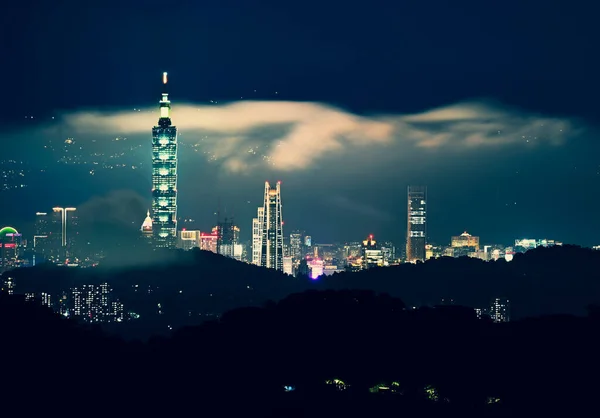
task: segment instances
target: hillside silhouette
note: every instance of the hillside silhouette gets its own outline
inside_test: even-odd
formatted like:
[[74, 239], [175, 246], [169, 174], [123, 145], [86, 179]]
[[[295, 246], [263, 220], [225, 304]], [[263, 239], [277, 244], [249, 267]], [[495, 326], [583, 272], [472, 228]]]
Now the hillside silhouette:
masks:
[[311, 290], [259, 307], [241, 308], [227, 312], [220, 319], [177, 331], [172, 337], [151, 339], [148, 343], [126, 342], [105, 336], [100, 330], [82, 327], [20, 297], [3, 295], [0, 300], [0, 336], [3, 342], [2, 377], [7, 389], [3, 393], [13, 407], [27, 405], [27, 412], [46, 411], [50, 403], [68, 404], [70, 409], [88, 407], [94, 399], [93, 412], [122, 415], [151, 413], [229, 415], [280, 417], [371, 416], [397, 416], [404, 413], [422, 416], [523, 416], [553, 412], [567, 406], [570, 412], [593, 405], [599, 384], [592, 376], [597, 376], [600, 323], [596, 317], [552, 316], [500, 324], [477, 319], [472, 310], [458, 306], [407, 309], [401, 299], [362, 290], [324, 291]]
[[[173, 328], [199, 324], [228, 310], [245, 306], [260, 306], [268, 300], [279, 300], [290, 294], [310, 289], [367, 289], [400, 297], [410, 306], [437, 306], [442, 299], [452, 299], [458, 304], [475, 308], [487, 308], [494, 297], [510, 298], [512, 319], [552, 314], [584, 315], [587, 305], [600, 301], [600, 251], [572, 246], [557, 246], [546, 248], [540, 248], [516, 255], [512, 261], [485, 262], [470, 258], [440, 258], [421, 263], [371, 269], [355, 273], [339, 273], [313, 281], [303, 277], [294, 278], [275, 271], [240, 262], [209, 252], [196, 249], [191, 251], [153, 252], [137, 266], [119, 267], [120, 262], [111, 264], [110, 260], [98, 267], [83, 269], [41, 265], [30, 268], [23, 268], [4, 273], [3, 278], [12, 277], [16, 284], [15, 293], [44, 292], [56, 295], [78, 285], [108, 282], [127, 310], [140, 314], [141, 319], [111, 328], [123, 335], [144, 337], [166, 332], [168, 324]], [[161, 307], [161, 315], [157, 316], [158, 303]]]
[[483, 308], [488, 306], [491, 299], [501, 297], [511, 299], [512, 318], [519, 318], [552, 314], [567, 314], [583, 315], [588, 304], [600, 301], [600, 251], [569, 245], [542, 247], [515, 255], [512, 261], [507, 262], [503, 259], [489, 262], [467, 257], [455, 258], [445, 257], [429, 260], [424, 263], [410, 264], [372, 269], [355, 273], [340, 273], [327, 278], [321, 286], [337, 289], [349, 288], [366, 288], [400, 297], [412, 306], [435, 305], [443, 299], [452, 299], [460, 305]]

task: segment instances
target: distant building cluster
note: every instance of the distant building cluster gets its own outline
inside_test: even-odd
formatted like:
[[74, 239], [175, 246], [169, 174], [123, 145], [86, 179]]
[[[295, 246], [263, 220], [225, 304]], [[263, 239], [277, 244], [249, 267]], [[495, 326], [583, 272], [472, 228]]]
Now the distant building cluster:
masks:
[[[25, 301], [35, 302], [50, 308], [64, 317], [74, 318], [87, 323], [98, 323], [121, 322], [127, 319], [124, 310], [124, 306], [115, 296], [108, 283], [104, 283], [97, 285], [83, 285], [64, 291], [60, 294], [56, 295], [52, 295], [44, 292], [37, 293], [25, 292]], [[5, 281], [4, 286], [8, 291], [9, 295], [15, 292], [14, 280], [9, 277]]]
[[497, 323], [506, 322], [510, 322], [510, 300], [503, 298], [494, 298], [488, 308], [476, 308], [475, 311], [478, 318], [482, 318], [487, 315], [492, 321]]
[[14, 228], [9, 226], [0, 229], [0, 273], [14, 268], [32, 266], [45, 262], [49, 262], [62, 265], [73, 266], [90, 266], [97, 263], [92, 257], [86, 255], [82, 244], [79, 239], [79, 220], [74, 207], [54, 207], [51, 212], [36, 212], [33, 234], [26, 238]]

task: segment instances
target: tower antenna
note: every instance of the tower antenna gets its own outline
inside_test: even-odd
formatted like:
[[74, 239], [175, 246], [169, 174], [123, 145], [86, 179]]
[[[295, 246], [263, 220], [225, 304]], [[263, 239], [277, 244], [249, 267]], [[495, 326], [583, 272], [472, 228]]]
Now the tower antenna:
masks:
[[168, 72], [163, 72], [162, 78], [163, 84], [165, 84], [166, 85], [168, 80], [167, 73]]

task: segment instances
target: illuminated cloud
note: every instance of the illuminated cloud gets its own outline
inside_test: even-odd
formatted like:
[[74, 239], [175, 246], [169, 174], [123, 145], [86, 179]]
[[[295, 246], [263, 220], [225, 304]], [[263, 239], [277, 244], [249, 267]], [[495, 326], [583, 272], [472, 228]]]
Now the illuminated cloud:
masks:
[[[451, 148], [457, 149], [525, 143], [545, 143], [557, 145], [576, 133], [570, 120], [528, 114], [477, 102], [457, 104], [410, 115], [393, 115], [361, 116], [319, 103], [242, 101], [219, 106], [202, 106], [187, 104], [175, 104], [173, 108], [173, 120], [180, 131], [182, 140], [189, 144], [195, 144], [208, 159], [222, 162], [224, 168], [234, 173], [267, 166], [282, 171], [302, 170], [310, 167], [316, 162], [338, 152], [385, 146], [394, 147], [391, 152], [405, 152], [414, 146], [431, 149]], [[158, 111], [153, 109], [144, 111], [112, 112], [83, 112], [66, 115], [64, 119], [69, 128], [81, 133], [102, 133], [113, 135], [147, 134], [158, 118]]]

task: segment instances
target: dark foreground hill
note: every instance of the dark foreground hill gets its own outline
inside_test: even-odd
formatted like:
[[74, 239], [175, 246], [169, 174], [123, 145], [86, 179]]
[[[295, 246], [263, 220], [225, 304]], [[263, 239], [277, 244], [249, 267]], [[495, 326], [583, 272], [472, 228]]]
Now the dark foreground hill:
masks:
[[407, 304], [418, 306], [439, 304], [442, 299], [453, 299], [456, 303], [466, 306], [482, 308], [488, 307], [491, 299], [498, 297], [511, 299], [512, 318], [519, 318], [552, 314], [584, 314], [587, 304], [600, 302], [600, 251], [568, 245], [534, 249], [517, 255], [509, 262], [503, 260], [488, 262], [472, 258], [442, 258], [429, 260], [424, 263], [402, 265], [368, 270], [352, 274], [344, 273], [328, 278], [322, 286], [335, 289], [352, 288], [367, 288], [401, 297]]
[[0, 298], [0, 335], [2, 346], [3, 409], [9, 413], [12, 408], [32, 414], [60, 407], [73, 413], [126, 415], [304, 417], [347, 416], [539, 416], [564, 410], [571, 415], [593, 405], [600, 385], [597, 379], [600, 322], [594, 317], [553, 316], [499, 325], [475, 318], [472, 309], [457, 307], [406, 309], [402, 300], [366, 291], [344, 291], [298, 293], [263, 308], [242, 308], [225, 313], [220, 320], [181, 330], [170, 338], [153, 339], [147, 344], [122, 342], [58, 317], [48, 310], [11, 295]]
[[[541, 248], [516, 255], [513, 261], [486, 262], [470, 258], [443, 258], [416, 264], [409, 264], [368, 270], [357, 273], [342, 273], [312, 281], [307, 278], [293, 278], [279, 272], [235, 261], [206, 251], [194, 250], [186, 252], [178, 251], [163, 254], [151, 253], [152, 258], [142, 260], [138, 265], [127, 267], [111, 267], [110, 259], [106, 267], [79, 269], [43, 265], [11, 271], [3, 275], [13, 277], [16, 284], [15, 293], [47, 293], [57, 296], [77, 285], [108, 282], [126, 309], [140, 315], [141, 320], [120, 324], [114, 329], [122, 335], [146, 337], [166, 331], [168, 324], [175, 328], [202, 323], [206, 318], [213, 318], [228, 310], [244, 306], [259, 306], [269, 300], [279, 300], [289, 294], [309, 289], [336, 289], [353, 288], [370, 289], [402, 298], [409, 306], [432, 306], [440, 303], [441, 299], [453, 299], [459, 305], [481, 308], [488, 308], [492, 298], [501, 297], [510, 299], [512, 319], [549, 314], [584, 314], [586, 305], [600, 301], [600, 251], [571, 246]], [[139, 324], [143, 325], [142, 331], [133, 330]]]

